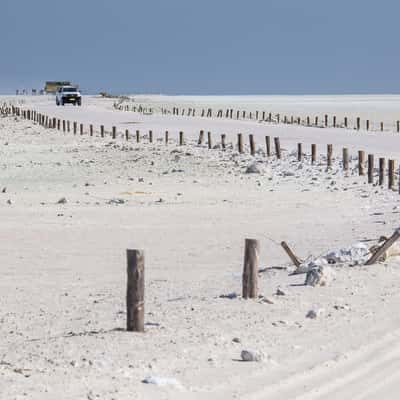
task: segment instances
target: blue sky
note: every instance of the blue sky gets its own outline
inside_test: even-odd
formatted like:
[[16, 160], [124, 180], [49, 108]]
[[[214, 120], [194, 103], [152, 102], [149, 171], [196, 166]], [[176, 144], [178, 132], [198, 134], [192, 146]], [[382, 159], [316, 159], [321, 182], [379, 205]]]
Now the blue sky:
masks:
[[34, 0], [0, 0], [0, 92], [13, 92], [18, 88], [40, 88], [45, 80], [70, 80], [78, 82], [87, 92], [109, 91], [117, 93], [213, 94], [312, 94], [357, 93], [400, 93], [400, 63], [399, 34], [400, 2], [393, 0], [200, 0]]

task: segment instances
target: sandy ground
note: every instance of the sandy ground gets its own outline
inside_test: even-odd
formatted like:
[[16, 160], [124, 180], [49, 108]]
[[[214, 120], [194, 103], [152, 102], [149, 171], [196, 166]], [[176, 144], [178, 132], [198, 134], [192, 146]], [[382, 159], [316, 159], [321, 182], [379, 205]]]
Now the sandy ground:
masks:
[[[377, 154], [398, 156], [398, 137], [393, 134], [364, 134], [337, 129], [310, 129], [227, 121], [190, 118], [150, 116], [114, 111], [111, 101], [86, 97], [84, 107], [57, 107], [47, 99], [26, 99], [27, 104], [47, 114], [81, 122], [146, 132], [151, 128], [159, 138], [167, 128], [174, 140], [179, 130], [185, 131], [186, 145], [141, 142], [138, 146], [133, 140], [100, 138], [97, 129], [93, 138], [45, 129], [32, 122], [0, 117], [0, 269], [1, 273], [0, 322], [0, 397], [6, 399], [188, 399], [377, 399], [397, 399], [399, 389], [400, 339], [400, 263], [398, 259], [370, 267], [336, 267], [334, 280], [328, 287], [304, 287], [304, 275], [289, 276], [287, 269], [270, 269], [260, 274], [260, 291], [270, 302], [219, 297], [231, 293], [240, 294], [244, 239], [249, 237], [261, 240], [261, 267], [290, 266], [278, 243], [285, 239], [301, 258], [394, 232], [398, 226], [399, 194], [367, 183], [365, 177], [357, 177], [356, 160], [351, 161], [352, 170], [344, 174], [338, 158], [327, 172], [323, 155], [313, 167], [308, 157], [300, 165], [292, 153], [298, 140], [363, 149]], [[146, 256], [146, 334], [125, 332], [126, 248], [144, 249]], [[238, 131], [255, 133], [261, 146], [263, 135], [280, 136], [285, 151], [283, 160], [266, 159], [261, 148], [256, 156], [239, 155], [234, 148], [208, 150], [206, 146], [196, 146], [194, 139], [202, 128], [217, 133], [226, 133], [230, 143]], [[263, 362], [240, 362], [240, 352], [250, 348], [265, 354]], [[148, 376], [173, 379], [165, 385], [146, 384], [141, 381]], [[246, 167], [255, 161], [261, 174], [245, 174]], [[315, 321], [305, 317], [310, 308], [321, 311]], [[276, 296], [278, 286], [286, 295]], [[67, 203], [57, 204], [65, 196]]]

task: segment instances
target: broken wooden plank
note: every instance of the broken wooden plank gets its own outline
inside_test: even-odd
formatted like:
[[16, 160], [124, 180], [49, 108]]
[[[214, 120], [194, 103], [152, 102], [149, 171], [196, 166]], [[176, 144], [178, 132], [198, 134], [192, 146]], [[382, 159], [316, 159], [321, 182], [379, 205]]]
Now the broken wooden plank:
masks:
[[299, 260], [289, 247], [285, 241], [282, 241], [281, 244], [282, 247], [288, 255], [289, 257], [296, 267], [297, 268], [299, 268], [301, 264], [301, 263]]
[[389, 239], [386, 240], [380, 248], [376, 250], [376, 251], [371, 257], [365, 264], [366, 265], [370, 265], [375, 264], [382, 254], [390, 248], [400, 237], [400, 228], [398, 228]]

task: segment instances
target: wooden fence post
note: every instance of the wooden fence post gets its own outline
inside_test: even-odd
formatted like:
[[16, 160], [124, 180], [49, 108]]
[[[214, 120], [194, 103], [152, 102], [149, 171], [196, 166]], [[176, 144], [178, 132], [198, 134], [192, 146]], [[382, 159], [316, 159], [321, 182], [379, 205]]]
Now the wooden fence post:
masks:
[[208, 149], [211, 149], [212, 147], [212, 139], [211, 132], [209, 131], [207, 132], [208, 138]]
[[258, 279], [259, 257], [260, 247], [258, 241], [253, 239], [245, 239], [245, 246], [244, 263], [242, 279], [242, 297], [245, 299], [258, 297]]
[[388, 188], [391, 190], [393, 190], [394, 186], [394, 181], [395, 175], [394, 170], [395, 172], [395, 167], [394, 160], [390, 159], [388, 161]]
[[64, 119], [62, 122], [62, 128], [63, 132], [66, 132], [66, 122]]
[[153, 134], [152, 130], [149, 130], [149, 143], [152, 143], [153, 141]]
[[204, 137], [204, 131], [202, 130], [200, 130], [198, 142], [198, 145], [201, 145], [203, 143]]
[[140, 131], [138, 130], [136, 130], [136, 142], [139, 143], [140, 141]]
[[125, 137], [128, 142], [129, 139], [129, 131], [127, 128], [125, 131]]
[[348, 149], [347, 148], [343, 148], [343, 168], [344, 170], [348, 170], [349, 166], [348, 151]]
[[316, 160], [316, 144], [312, 144], [311, 147], [311, 163], [314, 164]]
[[346, 129], [348, 126], [348, 118], [346, 117], [344, 117], [344, 125]]
[[181, 147], [184, 143], [184, 136], [182, 131], [180, 131], [179, 134], [179, 144]]
[[275, 147], [276, 157], [279, 159], [281, 159], [281, 154], [280, 141], [281, 140], [277, 137], [274, 138]]
[[249, 136], [250, 152], [253, 157], [255, 154], [255, 147], [254, 138], [253, 134], [250, 134]]
[[112, 128], [112, 139], [116, 139], [116, 128], [114, 125]]
[[380, 125], [380, 130], [383, 131], [384, 129], [384, 124], [382, 121]]
[[169, 132], [167, 131], [165, 131], [165, 144], [168, 144], [169, 138]]
[[93, 126], [91, 123], [89, 127], [90, 135], [91, 136], [93, 136]]
[[360, 117], [357, 117], [356, 122], [356, 129], [359, 130], [360, 130]]
[[238, 135], [238, 149], [239, 153], [243, 153], [243, 144], [242, 135], [240, 132]]
[[224, 149], [226, 148], [226, 141], [225, 143], [226, 136], [225, 134], [221, 134], [221, 148]]
[[100, 128], [100, 134], [103, 139], [104, 136], [104, 125], [101, 125]]
[[398, 134], [400, 131], [400, 121], [397, 121], [396, 124], [396, 128]]
[[332, 166], [332, 160], [333, 148], [332, 144], [328, 144], [327, 147], [327, 166], [330, 167]]
[[133, 250], [127, 249], [127, 292], [126, 296], [127, 316], [127, 331], [144, 332], [144, 253], [140, 250]]
[[83, 124], [80, 124], [80, 135], [83, 135]]
[[392, 236], [388, 239], [385, 242], [371, 257], [365, 264], [366, 265], [371, 265], [378, 261], [379, 257], [395, 243], [400, 237], [400, 229], [396, 229], [396, 230]]
[[381, 158], [383, 157], [379, 158], [379, 185], [383, 185], [384, 184], [385, 170], [385, 158]]
[[369, 131], [370, 127], [370, 121], [368, 120], [366, 120], [366, 130]]
[[374, 155], [372, 154], [368, 154], [368, 183], [371, 184], [373, 183], [374, 165]]
[[297, 146], [297, 158], [299, 162], [301, 162], [303, 157], [302, 147], [302, 143], [298, 143]]
[[336, 116], [333, 116], [333, 127], [336, 127]]
[[75, 132], [73, 132], [75, 136], [77, 133], [77, 122], [74, 122], [73, 125], [73, 131]]
[[328, 127], [328, 115], [325, 114], [325, 127]]
[[271, 151], [270, 136], [265, 136], [266, 148], [266, 153], [267, 157], [270, 157], [271, 155]]
[[364, 155], [365, 155], [364, 151], [360, 151], [362, 150], [358, 151], [358, 167], [359, 175], [361, 176], [365, 175], [364, 168]]

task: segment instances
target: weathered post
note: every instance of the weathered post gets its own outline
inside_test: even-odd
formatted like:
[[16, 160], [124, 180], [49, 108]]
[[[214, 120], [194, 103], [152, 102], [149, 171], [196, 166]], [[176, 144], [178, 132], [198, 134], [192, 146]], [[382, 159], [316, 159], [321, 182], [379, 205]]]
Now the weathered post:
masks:
[[390, 159], [388, 161], [388, 188], [393, 191], [394, 185], [395, 172], [394, 174], [395, 167], [394, 160]]
[[152, 130], [149, 130], [149, 143], [152, 143], [153, 141], [153, 134]]
[[100, 134], [103, 139], [104, 137], [104, 125], [101, 125], [100, 128]]
[[62, 122], [62, 128], [63, 132], [66, 132], [66, 122], [64, 119]]
[[311, 147], [311, 163], [314, 164], [316, 160], [316, 144], [312, 144]]
[[328, 116], [329, 115], [325, 114], [325, 122], [324, 120], [325, 124], [325, 127], [328, 127]]
[[368, 120], [366, 120], [366, 130], [369, 131], [370, 127], [370, 121]]
[[385, 158], [381, 158], [383, 157], [379, 158], [379, 185], [383, 185], [384, 184], [385, 170]]
[[68, 119], [67, 124], [67, 131], [69, 134], [70, 130], [70, 122]]
[[344, 125], [346, 129], [348, 126], [348, 118], [346, 117], [344, 117]]
[[238, 137], [238, 149], [239, 153], [243, 153], [243, 144], [242, 135], [240, 132], [237, 137]]
[[136, 142], [139, 143], [140, 141], [140, 131], [138, 130], [136, 130]]
[[116, 128], [114, 125], [112, 128], [112, 139], [116, 139]]
[[316, 116], [315, 119], [315, 126], [318, 126], [318, 116]]
[[358, 167], [359, 175], [361, 176], [365, 175], [364, 168], [364, 161], [365, 155], [364, 151], [360, 151], [362, 150], [358, 151]]
[[281, 140], [277, 137], [274, 138], [275, 147], [275, 151], [277, 159], [281, 159], [281, 154], [280, 141]]
[[129, 131], [127, 128], [125, 131], [125, 137], [128, 142], [129, 139]]
[[298, 143], [297, 146], [297, 158], [299, 162], [301, 162], [303, 157], [302, 147], [302, 143]]
[[400, 121], [397, 121], [396, 123], [397, 133], [399, 133], [400, 131]]
[[80, 124], [80, 135], [83, 135], [84, 133], [83, 124]]
[[242, 279], [242, 297], [245, 299], [252, 298], [256, 299], [258, 296], [258, 275], [260, 246], [258, 241], [254, 239], [246, 239], [245, 244], [244, 265]]
[[169, 132], [167, 131], [165, 131], [165, 144], [168, 144], [169, 140]]
[[380, 129], [382, 133], [384, 129], [384, 124], [382, 121], [380, 124]]
[[338, 117], [334, 116], [333, 117], [333, 127], [336, 127], [336, 118]]
[[369, 184], [373, 184], [374, 165], [374, 155], [372, 154], [368, 154], [368, 182]]
[[61, 122], [60, 119], [57, 119], [57, 130], [61, 130], [60, 129]]
[[77, 133], [77, 123], [76, 120], [73, 124], [73, 132], [75, 136]]
[[327, 166], [330, 168], [332, 165], [332, 160], [333, 148], [332, 144], [328, 144], [327, 147]]
[[308, 115], [306, 119], [307, 123], [306, 121], [308, 127], [309, 125], [310, 127], [310, 118]]
[[266, 153], [267, 157], [270, 157], [271, 155], [271, 151], [270, 136], [265, 136], [266, 148]]
[[144, 332], [144, 253], [140, 250], [133, 250], [127, 249], [127, 293], [126, 297], [127, 315], [127, 331]]
[[250, 134], [249, 136], [250, 152], [253, 157], [255, 154], [255, 145], [254, 138], [253, 134]]
[[347, 150], [347, 148], [343, 148], [343, 168], [346, 172], [349, 168], [348, 148]]
[[356, 129], [359, 130], [360, 130], [360, 117], [357, 117], [356, 122]]
[[93, 136], [93, 126], [91, 123], [89, 127], [90, 135], [91, 136]]
[[204, 137], [204, 131], [202, 130], [200, 130], [198, 142], [198, 145], [201, 145], [203, 143]]
[[181, 147], [184, 143], [184, 135], [182, 131], [180, 131], [179, 134], [179, 144]]
[[211, 132], [209, 131], [207, 132], [208, 138], [208, 149], [211, 149], [212, 147], [212, 139]]
[[226, 141], [225, 143], [226, 136], [225, 134], [221, 134], [221, 148], [224, 149], [226, 148]]

